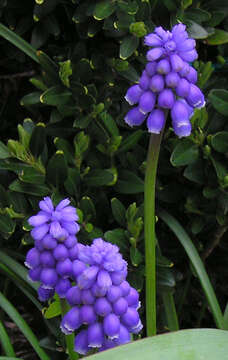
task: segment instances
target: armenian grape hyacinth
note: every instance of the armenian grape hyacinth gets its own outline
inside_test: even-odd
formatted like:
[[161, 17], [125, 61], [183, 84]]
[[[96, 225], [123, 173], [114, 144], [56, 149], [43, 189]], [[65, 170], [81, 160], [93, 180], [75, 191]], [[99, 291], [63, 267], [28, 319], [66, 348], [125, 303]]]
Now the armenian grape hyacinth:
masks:
[[123, 259], [118, 247], [107, 242], [100, 238], [94, 239], [91, 246], [78, 244], [75, 234], [79, 231], [78, 218], [75, 207], [69, 206], [68, 198], [62, 201], [54, 208], [51, 198], [47, 197], [39, 203], [41, 211], [36, 215], [29, 218], [28, 223], [34, 227], [31, 234], [35, 241], [35, 246], [27, 254], [25, 263], [29, 269], [29, 278], [33, 281], [40, 281], [40, 286], [38, 292], [40, 300], [45, 301], [52, 297], [55, 292], [61, 297], [66, 299], [71, 308], [64, 316], [61, 322], [61, 331], [67, 335], [77, 331], [75, 339], [75, 351], [81, 354], [87, 354], [91, 349], [96, 348], [100, 351], [130, 342], [130, 334], [140, 332], [142, 325], [137, 311], [140, 305], [138, 292], [126, 281], [127, 271], [127, 262]]
[[130, 126], [140, 126], [147, 118], [147, 128], [150, 133], [159, 134], [165, 125], [165, 111], [171, 110], [171, 114], [172, 124], [174, 131], [178, 137], [185, 137], [190, 135], [191, 131], [191, 124], [190, 119], [194, 112], [194, 108], [202, 108], [205, 104], [204, 96], [199, 88], [195, 85], [197, 81], [197, 71], [189, 64], [198, 58], [195, 48], [195, 40], [188, 37], [185, 24], [178, 24], [173, 27], [171, 32], [165, 30], [161, 27], [156, 27], [154, 33], [148, 34], [145, 38], [144, 44], [152, 48], [147, 52], [147, 63], [138, 84], [131, 86], [127, 92], [125, 98], [130, 105], [137, 105], [130, 110], [125, 117], [125, 122]]

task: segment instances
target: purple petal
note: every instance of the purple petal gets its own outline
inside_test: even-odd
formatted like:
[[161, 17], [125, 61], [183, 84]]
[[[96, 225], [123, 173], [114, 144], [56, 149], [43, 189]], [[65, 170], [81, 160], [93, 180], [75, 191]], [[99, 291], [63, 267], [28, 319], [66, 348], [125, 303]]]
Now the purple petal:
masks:
[[178, 83], [180, 80], [180, 75], [179, 77], [178, 73], [174, 72], [170, 72], [170, 73], [166, 75], [165, 80], [167, 86], [173, 88], [175, 88], [178, 84]]
[[121, 324], [120, 325], [119, 335], [118, 339], [115, 340], [115, 342], [117, 345], [121, 345], [127, 343], [131, 341], [131, 338], [130, 333], [126, 327]]
[[56, 206], [56, 210], [59, 211], [63, 209], [70, 204], [70, 200], [67, 198], [63, 200]]
[[136, 309], [134, 308], [129, 307], [124, 315], [121, 316], [121, 322], [126, 326], [130, 328], [133, 327], [135, 327], [138, 323], [140, 319], [139, 320], [139, 315]]
[[47, 267], [51, 268], [55, 267], [55, 260], [53, 256], [51, 251], [45, 250], [40, 254], [40, 263], [45, 267]]
[[180, 57], [184, 60], [189, 62], [193, 62], [194, 61], [198, 58], [198, 54], [197, 54], [196, 50], [190, 50], [192, 51], [183, 52], [179, 52]]
[[94, 304], [94, 309], [97, 315], [101, 316], [103, 317], [108, 315], [112, 311], [112, 307], [111, 305], [106, 298], [102, 297], [97, 299]]
[[43, 284], [43, 287], [48, 289], [49, 288], [54, 288], [58, 280], [58, 278], [57, 274], [55, 270], [50, 268], [44, 268], [41, 272], [40, 276], [40, 280]]
[[164, 88], [164, 77], [162, 75], [158, 74], [155, 75], [151, 78], [150, 85], [149, 85], [151, 90], [154, 92], [161, 92]]
[[81, 304], [81, 295], [82, 295], [81, 291], [78, 286], [73, 286], [67, 291], [66, 295], [66, 299], [71, 306], [73, 305], [77, 305]]
[[61, 261], [64, 260], [69, 257], [69, 253], [67, 248], [62, 244], [58, 244], [54, 250], [53, 253], [54, 257], [57, 261]]
[[107, 289], [112, 285], [112, 281], [108, 272], [104, 270], [100, 270], [98, 273], [97, 280], [97, 285], [101, 288]]
[[32, 229], [31, 234], [32, 237], [36, 240], [40, 240], [45, 236], [49, 229], [49, 225], [45, 223], [45, 224], [39, 226]]
[[126, 101], [131, 105], [137, 104], [139, 100], [141, 95], [142, 95], [143, 91], [140, 87], [139, 85], [132, 85], [128, 90], [125, 96]]
[[128, 303], [126, 299], [122, 297], [118, 299], [113, 305], [113, 310], [116, 315], [119, 316], [123, 315], [127, 310], [128, 308]]
[[50, 225], [50, 235], [51, 235], [56, 239], [61, 238], [62, 234], [62, 228], [59, 222], [57, 221], [53, 221]]
[[176, 54], [172, 54], [174, 55], [170, 55], [170, 60], [173, 71], [178, 72], [183, 68], [184, 64], [183, 59], [182, 61], [181, 57]]
[[35, 269], [30, 269], [28, 272], [28, 279], [33, 282], [40, 281], [40, 276], [42, 268], [40, 265], [39, 267], [33, 268]]
[[156, 60], [155, 62], [151, 62], [147, 63], [145, 69], [149, 77], [153, 76], [156, 72], [157, 64]]
[[168, 89], [165, 89], [159, 94], [158, 99], [158, 105], [163, 108], [167, 109], [171, 109], [174, 103], [175, 99], [174, 95], [172, 90]]
[[146, 56], [148, 61], [153, 61], [157, 60], [163, 55], [164, 51], [165, 50], [161, 47], [157, 47], [155, 48], [154, 48], [148, 51]]
[[169, 61], [167, 59], [163, 59], [159, 61], [157, 65], [157, 70], [156, 68], [157, 73], [164, 75], [168, 74], [171, 70]]
[[64, 334], [69, 334], [73, 332], [73, 331], [77, 329], [81, 326], [80, 313], [78, 307], [74, 306], [76, 307], [71, 308], [64, 316], [61, 322], [61, 325], [60, 325], [62, 332], [66, 333]]
[[72, 272], [72, 261], [71, 263], [70, 259], [66, 258], [66, 259], [62, 261], [58, 261], [56, 266], [56, 270], [58, 274], [62, 277], [66, 277], [71, 276]]
[[67, 292], [71, 287], [71, 282], [67, 279], [60, 279], [57, 283], [55, 287], [55, 290], [57, 294], [58, 294], [60, 298], [65, 298]]
[[120, 322], [119, 317], [112, 313], [110, 314], [108, 314], [104, 319], [103, 324], [103, 328], [105, 333], [110, 339], [114, 339], [119, 337], [120, 326]]
[[31, 269], [33, 269], [39, 266], [40, 264], [40, 253], [34, 246], [33, 248], [29, 250], [26, 256], [25, 262], [24, 262], [27, 267]]
[[82, 290], [81, 297], [82, 303], [88, 305], [94, 304], [95, 300], [95, 298], [90, 289], [84, 289], [86, 290]]
[[49, 221], [50, 217], [50, 215], [46, 213], [43, 213], [39, 214], [38, 212], [38, 215], [30, 217], [28, 220], [28, 223], [32, 226], [39, 226]]
[[191, 124], [189, 120], [184, 120], [186, 121], [175, 122], [172, 123], [175, 134], [180, 138], [189, 136], [191, 134], [191, 130], [192, 130]]
[[143, 114], [145, 115], [146, 113], [151, 112], [154, 107], [156, 99], [156, 96], [150, 90], [145, 92], [144, 92], [142, 96], [140, 97], [139, 106], [139, 111]]
[[160, 46], [162, 45], [162, 41], [159, 36], [153, 33], [146, 35], [144, 39], [144, 43], [145, 45], [153, 47], [154, 46]]
[[147, 119], [147, 123], [148, 131], [151, 133], [159, 134], [163, 128], [165, 124], [165, 117], [164, 112], [160, 109], [154, 109], [150, 114]]
[[178, 51], [183, 52], [185, 52], [190, 51], [194, 49], [196, 45], [196, 43], [194, 39], [186, 39], [185, 41], [181, 42], [178, 43], [177, 46]]
[[118, 286], [112, 285], [108, 290], [106, 295], [109, 302], [115, 302], [122, 296], [122, 292], [120, 287]]
[[61, 224], [62, 226], [69, 234], [74, 235], [80, 230], [80, 226], [76, 223], [75, 222], [71, 222], [63, 221], [61, 219]]
[[149, 87], [150, 78], [147, 73], [146, 71], [143, 71], [142, 75], [139, 80], [139, 85], [142, 90], [147, 90]]
[[77, 279], [79, 288], [82, 289], [88, 289], [96, 279], [99, 268], [96, 266], [90, 266], [90, 267], [83, 271], [84, 272], [80, 274]]
[[190, 106], [198, 108], [205, 106], [205, 101], [204, 96], [200, 89], [195, 85], [194, 84], [190, 84], [190, 88], [189, 93], [187, 98], [187, 102], [188, 102]]
[[74, 260], [72, 264], [72, 269], [73, 275], [74, 275], [76, 279], [77, 277], [77, 276], [81, 274], [86, 268], [87, 270], [87, 267], [85, 263], [79, 260]]
[[74, 347], [74, 348], [76, 352], [82, 355], [86, 355], [89, 350], [90, 350], [88, 346], [88, 337], [87, 330], [82, 330], [82, 332], [81, 330], [75, 338]]
[[104, 335], [103, 328], [101, 324], [97, 322], [98, 323], [96, 323], [89, 325], [88, 330], [88, 346], [93, 348], [96, 347], [101, 347], [104, 341]]
[[136, 107], [129, 110], [129, 112], [127, 114], [124, 119], [126, 123], [130, 126], [138, 126], [142, 124], [145, 119], [146, 116], [139, 111], [138, 107]]
[[97, 321], [97, 316], [94, 310], [94, 307], [90, 305], [83, 305], [80, 309], [80, 319], [82, 324], [86, 324], [86, 325], [90, 324], [95, 323], [96, 319]]
[[39, 204], [40, 209], [46, 212], [51, 213], [54, 209], [54, 207], [51, 199], [49, 198], [51, 197], [44, 197], [44, 200], [40, 201]]
[[54, 289], [44, 289], [41, 285], [38, 289], [38, 297], [40, 301], [44, 302], [48, 300], [52, 297], [54, 296]]
[[181, 78], [176, 88], [176, 94], [179, 96], [184, 98], [188, 96], [190, 88], [190, 84], [187, 79]]
[[186, 79], [191, 83], [195, 84], [197, 82], [198, 76], [197, 72], [194, 68], [190, 66], [189, 69], [188, 73], [186, 75]]

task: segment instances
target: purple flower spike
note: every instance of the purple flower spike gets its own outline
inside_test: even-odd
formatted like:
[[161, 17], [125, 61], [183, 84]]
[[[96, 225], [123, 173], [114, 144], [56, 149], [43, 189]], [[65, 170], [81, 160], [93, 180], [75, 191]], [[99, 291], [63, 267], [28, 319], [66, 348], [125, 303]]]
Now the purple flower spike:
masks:
[[186, 78], [190, 83], [194, 84], [196, 83], [198, 78], [197, 71], [191, 66], [189, 66], [189, 70], [187, 74], [186, 73]]
[[101, 270], [100, 270], [97, 277], [97, 285], [102, 289], [106, 289], [106, 290], [111, 287], [112, 283], [111, 277], [110, 276], [108, 272], [109, 271]]
[[187, 98], [187, 102], [188, 102], [190, 106], [198, 108], [201, 108], [205, 106], [205, 102], [203, 93], [201, 91], [196, 85], [192, 84], [190, 84], [190, 88], [189, 93]]
[[104, 297], [97, 299], [94, 305], [94, 307], [96, 314], [103, 317], [108, 315], [112, 310], [112, 307], [109, 301]]
[[114, 339], [119, 337], [120, 325], [120, 321], [118, 317], [114, 314], [108, 314], [104, 319], [103, 326], [105, 334], [111, 339]]
[[143, 114], [145, 115], [146, 114], [149, 112], [151, 112], [154, 107], [156, 99], [156, 97], [150, 90], [145, 92], [144, 93], [141, 97], [139, 103], [139, 111]]
[[140, 319], [139, 320], [139, 315], [136, 309], [134, 308], [129, 307], [126, 313], [121, 317], [121, 321], [126, 327], [131, 328], [136, 327]]
[[76, 352], [82, 355], [86, 355], [89, 350], [88, 343], [88, 335], [87, 330], [83, 330], [78, 333], [78, 334], [75, 338], [74, 348]]
[[92, 266], [90, 267], [83, 271], [84, 272], [80, 275], [79, 276], [77, 280], [78, 281], [78, 285], [80, 289], [89, 289], [95, 280], [97, 276], [99, 268], [96, 266]]
[[90, 305], [83, 305], [80, 309], [80, 315], [81, 323], [86, 325], [94, 323], [97, 319], [97, 316], [94, 310], [94, 307]]
[[110, 287], [107, 292], [107, 297], [108, 301], [112, 302], [112, 303], [117, 301], [122, 295], [122, 292], [119, 286], [116, 286], [114, 285]]
[[147, 60], [149, 61], [153, 61], [157, 60], [163, 55], [164, 51], [165, 50], [161, 47], [156, 47], [158, 48], [154, 48], [148, 51], [146, 57], [147, 55]]
[[67, 258], [68, 259], [62, 260], [64, 261], [59, 261], [56, 266], [56, 270], [58, 274], [59, 275], [64, 278], [69, 277], [72, 273], [72, 264], [71, 260]]
[[167, 59], [163, 59], [159, 61], [157, 65], [157, 69], [156, 69], [158, 73], [164, 75], [168, 74], [171, 70], [169, 61]]
[[33, 268], [35, 269], [30, 269], [28, 273], [28, 279], [33, 282], [40, 281], [40, 276], [42, 268], [40, 265], [39, 267]]
[[65, 314], [61, 322], [61, 323], [60, 327], [63, 333], [67, 335], [72, 333], [73, 331], [77, 329], [81, 326], [80, 313], [78, 307], [73, 307]]
[[55, 270], [50, 268], [43, 268], [40, 275], [40, 280], [43, 284], [43, 288], [50, 289], [54, 288], [58, 280], [58, 276]]
[[130, 110], [129, 111], [125, 117], [124, 119], [127, 124], [132, 127], [133, 126], [137, 126], [141, 125], [144, 121], [145, 119], [145, 115], [140, 112], [138, 108], [134, 108]]
[[113, 305], [113, 310], [116, 315], [120, 316], [124, 314], [127, 310], [128, 306], [128, 303], [126, 299], [122, 297], [118, 299]]
[[171, 89], [165, 89], [159, 94], [158, 99], [158, 105], [163, 108], [167, 109], [171, 109], [173, 106], [175, 99], [174, 95]]
[[191, 130], [192, 130], [191, 124], [189, 120], [184, 120], [186, 121], [178, 122], [172, 122], [174, 131], [176, 135], [180, 138], [189, 136], [191, 134]]
[[40, 255], [39, 251], [35, 248], [33, 248], [29, 250], [26, 256], [25, 264], [28, 268], [33, 269], [39, 266], [40, 262]]
[[190, 84], [186, 79], [182, 78], [179, 82], [176, 88], [176, 94], [181, 97], [186, 98], [188, 96], [190, 88]]
[[125, 96], [126, 101], [131, 105], [137, 104], [139, 101], [141, 94], [142, 96], [143, 91], [140, 87], [139, 85], [132, 85], [128, 90]]
[[56, 239], [55, 239], [50, 235], [48, 234], [43, 238], [42, 243], [44, 248], [49, 250], [53, 250], [57, 245], [57, 243]]
[[58, 261], [62, 261], [69, 257], [69, 253], [67, 248], [63, 244], [59, 244], [54, 250], [53, 252], [54, 258]]
[[43, 224], [39, 226], [34, 228], [31, 232], [31, 236], [36, 240], [40, 240], [46, 235], [49, 230], [49, 224], [48, 226], [45, 222], [45, 224]]
[[96, 323], [89, 325], [88, 330], [88, 346], [94, 348], [98, 347], [97, 348], [101, 347], [104, 342], [104, 334], [102, 325], [100, 323], [96, 322]]
[[51, 251], [46, 250], [41, 253], [40, 254], [40, 263], [45, 267], [47, 267], [51, 268], [55, 267], [55, 260], [53, 256]]
[[87, 290], [82, 290], [81, 295], [81, 299], [83, 304], [93, 304], [95, 302], [95, 298], [90, 289], [85, 289]]
[[163, 128], [165, 124], [165, 117], [164, 112], [160, 109], [156, 109], [152, 111], [148, 117], [147, 122], [147, 127], [149, 132], [152, 133], [159, 134]]
[[122, 292], [122, 296], [127, 296], [129, 293], [131, 288], [129, 283], [125, 280], [126, 281], [124, 281], [119, 285], [119, 289], [120, 288]]
[[153, 76], [150, 82], [150, 88], [152, 91], [158, 93], [156, 92], [161, 92], [164, 88], [164, 79], [162, 75], [158, 74]]

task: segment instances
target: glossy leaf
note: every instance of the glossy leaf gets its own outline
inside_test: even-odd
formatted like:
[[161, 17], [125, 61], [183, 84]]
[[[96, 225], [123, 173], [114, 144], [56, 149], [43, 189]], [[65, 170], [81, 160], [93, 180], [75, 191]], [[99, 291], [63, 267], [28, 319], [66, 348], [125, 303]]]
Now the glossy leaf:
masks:
[[116, 191], [120, 193], [127, 194], [135, 194], [144, 192], [144, 181], [132, 172], [127, 170], [124, 170], [120, 172], [118, 180], [115, 186]]
[[102, 20], [110, 16], [115, 10], [115, 4], [113, 1], [107, 0], [105, 1], [101, 1], [97, 3], [94, 10], [93, 15], [96, 20]]
[[108, 185], [113, 182], [114, 178], [114, 176], [110, 171], [103, 169], [95, 169], [97, 170], [92, 170], [85, 176], [84, 180], [87, 185], [90, 186], [94, 187]]
[[197, 145], [193, 144], [190, 140], [186, 139], [185, 139], [176, 146], [171, 155], [171, 156], [170, 160], [173, 166], [179, 166], [188, 165], [196, 161], [199, 155], [199, 150]]
[[46, 177], [48, 182], [53, 185], [58, 187], [62, 185], [67, 178], [68, 174], [68, 169], [64, 155], [63, 151], [59, 150], [58, 150], [49, 161], [47, 167], [47, 172]]
[[224, 153], [228, 152], [228, 132], [222, 131], [223, 132], [219, 132], [212, 136], [211, 140], [211, 144], [214, 149], [219, 152]]
[[45, 124], [43, 123], [38, 123], [34, 128], [30, 139], [29, 146], [30, 149], [32, 153], [35, 157], [37, 157], [43, 152], [45, 143], [46, 135]]
[[228, 32], [221, 29], [215, 29], [213, 34], [212, 35], [208, 37], [207, 42], [210, 45], [219, 45], [224, 44], [228, 42]]
[[122, 203], [121, 201], [116, 198], [113, 198], [111, 201], [111, 205], [112, 211], [114, 218], [120, 225], [125, 226], [126, 224], [126, 217], [125, 219], [126, 213], [126, 209]]
[[228, 91], [223, 89], [214, 89], [212, 90], [211, 90], [208, 96], [208, 97], [212, 104], [215, 109], [220, 113], [226, 116], [228, 116]]
[[10, 356], [13, 357], [15, 356], [15, 353], [9, 337], [5, 328], [2, 322], [0, 320], [0, 342], [1, 344], [5, 354], [10, 357]]
[[125, 60], [131, 56], [137, 48], [139, 44], [139, 38], [135, 36], [129, 36], [125, 38], [124, 37], [122, 44], [121, 42], [120, 51], [120, 55], [119, 55], [121, 59]]

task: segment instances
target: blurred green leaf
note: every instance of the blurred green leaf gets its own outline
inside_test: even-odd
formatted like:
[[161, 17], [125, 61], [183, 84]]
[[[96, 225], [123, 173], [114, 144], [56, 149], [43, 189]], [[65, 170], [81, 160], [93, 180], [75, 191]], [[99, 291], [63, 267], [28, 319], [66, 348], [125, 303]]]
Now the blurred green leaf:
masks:
[[120, 46], [120, 53], [119, 55], [121, 59], [125, 60], [131, 56], [137, 48], [139, 44], [139, 38], [135, 36], [129, 36], [124, 38]]
[[68, 169], [63, 151], [59, 150], [52, 156], [52, 157], [49, 161], [47, 167], [47, 172], [46, 177], [48, 182], [53, 185], [57, 187], [63, 186], [62, 185], [67, 178], [68, 174]]
[[48, 307], [45, 311], [44, 314], [44, 316], [46, 319], [50, 319], [57, 316], [61, 315], [61, 308], [60, 301], [58, 300], [54, 300]]
[[125, 227], [126, 223], [126, 209], [122, 203], [121, 201], [116, 198], [113, 198], [111, 201], [111, 205], [112, 211], [114, 218], [121, 226]]
[[46, 196], [50, 193], [50, 189], [45, 185], [34, 184], [26, 183], [19, 181], [20, 180], [16, 180], [10, 184], [9, 189], [13, 191], [23, 193], [37, 196], [41, 197]]
[[185, 139], [181, 141], [183, 142], [177, 144], [177, 145], [174, 149], [171, 155], [170, 162], [171, 162], [173, 166], [179, 166], [188, 165], [194, 162], [198, 159], [199, 154], [199, 150], [197, 145], [193, 144], [190, 140], [186, 139]]
[[117, 182], [115, 186], [115, 190], [120, 193], [129, 194], [135, 194], [144, 192], [144, 181], [132, 172], [127, 170], [124, 170], [119, 173], [119, 177]]
[[189, 21], [188, 22], [188, 30], [189, 36], [195, 39], [204, 39], [208, 37], [208, 33], [206, 29], [200, 25], [195, 22], [191, 20]]
[[126, 138], [123, 140], [118, 150], [117, 149], [117, 153], [120, 153], [125, 152], [129, 150], [135, 146], [141, 138], [144, 133], [144, 131], [142, 130], [136, 130]]
[[114, 176], [110, 171], [101, 169], [97, 169], [89, 171], [88, 176], [87, 174], [84, 178], [85, 183], [89, 186], [96, 187], [100, 186], [109, 185], [114, 180]]
[[131, 246], [130, 249], [130, 256], [132, 264], [137, 267], [141, 262], [142, 262], [143, 258], [142, 254], [140, 253], [138, 249], [133, 246]]
[[211, 137], [211, 144], [214, 149], [219, 152], [224, 153], [228, 152], [228, 132], [222, 131], [217, 133]]
[[45, 144], [46, 138], [46, 133], [45, 124], [43, 123], [38, 123], [33, 129], [29, 144], [29, 147], [32, 153], [35, 157], [37, 157], [43, 152]]
[[221, 29], [215, 29], [213, 34], [207, 38], [207, 43], [210, 45], [219, 45], [224, 44], [228, 42], [228, 32]]
[[65, 104], [68, 102], [72, 95], [70, 91], [63, 88], [59, 86], [53, 86], [45, 91], [45, 92], [41, 94], [40, 98], [40, 102], [49, 105], [56, 105], [56, 106], [60, 105]]
[[107, 1], [101, 1], [97, 3], [94, 10], [93, 15], [96, 20], [102, 20], [108, 17], [114, 12], [116, 7], [115, 2], [110, 0], [105, 0]]
[[214, 89], [212, 90], [211, 90], [208, 96], [209, 100], [210, 100], [214, 108], [220, 113], [226, 116], [228, 115], [228, 91], [223, 89]]
[[11, 157], [11, 155], [7, 147], [4, 143], [0, 141], [0, 159], [6, 159], [10, 157]]

